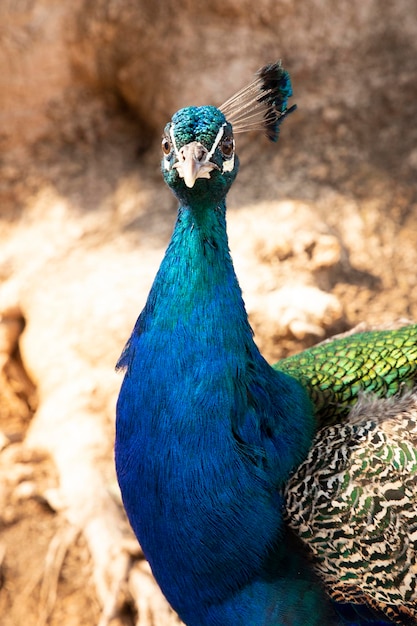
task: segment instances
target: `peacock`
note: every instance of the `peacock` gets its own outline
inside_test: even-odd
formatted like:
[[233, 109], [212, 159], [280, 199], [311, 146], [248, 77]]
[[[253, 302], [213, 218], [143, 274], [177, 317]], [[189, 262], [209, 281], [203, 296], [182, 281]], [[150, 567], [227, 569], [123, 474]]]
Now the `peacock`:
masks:
[[162, 132], [162, 175], [180, 203], [172, 237], [146, 302], [117, 364], [125, 373], [117, 404], [115, 458], [118, 479], [127, 516], [167, 600], [188, 626], [297, 626], [417, 624], [417, 395], [414, 387], [417, 377], [417, 325], [353, 334], [326, 342], [270, 366], [256, 346], [229, 251], [226, 227], [226, 196], [239, 170], [234, 135], [251, 130], [264, 130], [270, 140], [277, 141], [282, 122], [296, 107], [287, 105], [293, 90], [288, 72], [277, 62], [261, 68], [250, 83], [219, 108], [212, 106], [188, 107], [177, 111]]

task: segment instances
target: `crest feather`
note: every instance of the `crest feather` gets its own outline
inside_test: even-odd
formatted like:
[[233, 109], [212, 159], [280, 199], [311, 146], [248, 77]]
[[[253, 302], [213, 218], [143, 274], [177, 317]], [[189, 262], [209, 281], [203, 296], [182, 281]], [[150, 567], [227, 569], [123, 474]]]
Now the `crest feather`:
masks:
[[255, 130], [263, 130], [271, 141], [277, 141], [279, 134], [279, 127], [285, 117], [296, 109], [296, 104], [287, 109], [287, 101], [292, 95], [292, 89], [290, 77], [287, 71], [282, 68], [281, 61], [263, 66], [257, 73], [254, 80], [236, 93], [223, 104], [219, 108], [225, 116], [228, 122], [232, 124], [234, 133], [240, 133]]

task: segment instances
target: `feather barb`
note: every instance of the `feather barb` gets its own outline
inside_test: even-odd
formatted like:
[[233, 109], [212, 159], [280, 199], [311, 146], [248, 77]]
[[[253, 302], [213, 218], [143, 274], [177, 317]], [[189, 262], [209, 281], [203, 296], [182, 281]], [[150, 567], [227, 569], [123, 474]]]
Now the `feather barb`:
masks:
[[271, 141], [278, 141], [280, 125], [286, 116], [296, 109], [296, 104], [287, 109], [287, 101], [292, 95], [292, 89], [290, 77], [287, 71], [282, 68], [280, 61], [263, 67], [257, 72], [253, 81], [240, 90], [219, 107], [228, 121], [232, 124], [234, 133], [240, 133], [255, 130], [263, 130]]

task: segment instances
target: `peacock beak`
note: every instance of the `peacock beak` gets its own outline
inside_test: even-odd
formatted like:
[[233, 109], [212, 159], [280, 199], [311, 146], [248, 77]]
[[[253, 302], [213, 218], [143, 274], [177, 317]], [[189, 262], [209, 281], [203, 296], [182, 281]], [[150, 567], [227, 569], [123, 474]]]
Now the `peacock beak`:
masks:
[[183, 178], [187, 187], [192, 188], [198, 178], [210, 179], [210, 172], [214, 169], [220, 169], [217, 165], [209, 160], [209, 151], [200, 143], [195, 141], [183, 146], [178, 152], [178, 160], [173, 167], [177, 169], [180, 177]]

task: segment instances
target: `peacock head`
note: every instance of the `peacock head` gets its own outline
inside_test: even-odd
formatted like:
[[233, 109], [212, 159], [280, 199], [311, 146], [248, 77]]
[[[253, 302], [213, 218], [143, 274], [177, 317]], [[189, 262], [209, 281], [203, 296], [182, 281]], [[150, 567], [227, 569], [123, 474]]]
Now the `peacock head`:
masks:
[[296, 108], [295, 104], [287, 110], [287, 100], [293, 94], [289, 75], [282, 67], [280, 63], [274, 63], [261, 68], [252, 82], [237, 93], [219, 108], [212, 106], [189, 107], [179, 110], [165, 128], [162, 140], [162, 170], [165, 180], [181, 203], [187, 206], [217, 206], [226, 195], [237, 174], [239, 163], [235, 150], [234, 134], [254, 130], [264, 130], [271, 141], [277, 141], [279, 134], [279, 127], [285, 117]]
[[189, 107], [179, 110], [165, 128], [162, 140], [162, 169], [165, 180], [174, 192], [181, 202], [188, 204], [193, 198], [199, 201], [210, 200], [210, 204], [217, 205], [226, 194], [236, 176], [238, 169], [238, 160], [235, 154], [235, 145], [232, 127], [220, 110], [213, 106], [204, 106], [200, 107]]

